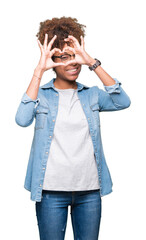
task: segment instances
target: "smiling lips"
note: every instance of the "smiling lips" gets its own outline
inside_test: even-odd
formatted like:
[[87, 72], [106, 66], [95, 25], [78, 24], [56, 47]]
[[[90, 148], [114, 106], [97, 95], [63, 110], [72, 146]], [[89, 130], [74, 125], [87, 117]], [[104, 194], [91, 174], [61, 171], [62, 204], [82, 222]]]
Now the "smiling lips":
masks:
[[78, 69], [76, 68], [67, 70], [68, 71], [76, 71]]
[[72, 74], [76, 74], [78, 72], [78, 68], [74, 68], [66, 70], [68, 72]]

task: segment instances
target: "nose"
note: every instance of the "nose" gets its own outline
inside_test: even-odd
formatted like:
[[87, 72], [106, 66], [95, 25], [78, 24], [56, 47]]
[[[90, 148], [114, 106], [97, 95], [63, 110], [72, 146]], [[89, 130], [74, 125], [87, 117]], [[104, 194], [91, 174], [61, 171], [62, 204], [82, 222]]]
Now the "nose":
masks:
[[77, 68], [78, 66], [79, 68], [79, 64], [77, 63], [70, 63], [68, 66]]

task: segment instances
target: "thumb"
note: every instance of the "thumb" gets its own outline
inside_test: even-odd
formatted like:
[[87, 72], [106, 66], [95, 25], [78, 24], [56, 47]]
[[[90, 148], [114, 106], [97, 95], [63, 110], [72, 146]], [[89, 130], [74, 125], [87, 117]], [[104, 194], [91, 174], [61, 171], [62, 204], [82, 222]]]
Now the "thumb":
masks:
[[63, 63], [56, 63], [55, 62], [54, 67], [61, 66], [65, 66], [65, 64]]
[[66, 61], [65, 66], [67, 66], [71, 64], [77, 64], [76, 60], [71, 60], [67, 62]]

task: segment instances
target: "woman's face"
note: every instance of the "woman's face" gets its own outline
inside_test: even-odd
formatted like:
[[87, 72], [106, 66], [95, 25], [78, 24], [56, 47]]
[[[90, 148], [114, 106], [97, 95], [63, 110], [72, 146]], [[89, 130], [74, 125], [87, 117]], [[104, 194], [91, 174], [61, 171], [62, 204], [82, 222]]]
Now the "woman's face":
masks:
[[[76, 63], [75, 64], [71, 63], [73, 64], [69, 64], [65, 66], [59, 66], [55, 67], [55, 71], [58, 79], [73, 81], [77, 79], [79, 74], [81, 70], [81, 65]], [[59, 62], [61, 62], [61, 59], [56, 57], [54, 61], [58, 63]], [[55, 56], [65, 55], [63, 54], [65, 53], [59, 54], [61, 53], [55, 53], [54, 57]], [[68, 50], [65, 52], [72, 55], [74, 53], [69, 50]], [[63, 51], [66, 46], [67, 48], [67, 44], [65, 42], [65, 44], [62, 51]], [[69, 45], [72, 47], [74, 46]], [[73, 58], [72, 56], [71, 61]], [[66, 61], [65, 63], [67, 63]]]

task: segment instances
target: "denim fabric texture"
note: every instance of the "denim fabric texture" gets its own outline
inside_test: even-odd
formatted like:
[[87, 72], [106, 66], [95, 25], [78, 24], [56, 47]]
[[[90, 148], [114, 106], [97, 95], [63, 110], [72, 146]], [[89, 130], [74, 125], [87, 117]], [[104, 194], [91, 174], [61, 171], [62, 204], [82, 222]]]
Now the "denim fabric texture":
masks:
[[[29, 97], [26, 92], [23, 95], [20, 103], [17, 110], [15, 118], [16, 123], [21, 126], [24, 127], [31, 125], [35, 118], [34, 130], [34, 134], [32, 142], [28, 164], [24, 184], [24, 188], [31, 192], [30, 200], [40, 202], [42, 198], [42, 190], [48, 156], [53, 135], [54, 128], [58, 109], [59, 93], [55, 89], [54, 83], [55, 79], [54, 77], [53, 79], [39, 88], [37, 99], [34, 100]], [[89, 87], [76, 81], [77, 85], [77, 91], [82, 107], [87, 119], [92, 140], [96, 159], [100, 188], [100, 195], [101, 197], [108, 194], [112, 192], [112, 187], [113, 185], [109, 169], [106, 162], [103, 149], [101, 137], [100, 124], [100, 120], [99, 113], [103, 111], [116, 111], [124, 109], [129, 107], [131, 103], [129, 96], [126, 93], [121, 86], [121, 82], [119, 82], [116, 78], [112, 78], [115, 80], [115, 84], [111, 86], [104, 86], [105, 90], [100, 89], [98, 86]]]
[[64, 240], [67, 224], [68, 210], [68, 206], [70, 206], [71, 222], [72, 223], [74, 239], [76, 240], [80, 239], [81, 240], [98, 240], [101, 219], [102, 213], [102, 203], [99, 190], [79, 191], [72, 192], [56, 191], [50, 191], [42, 190], [42, 202], [36, 202], [35, 205], [37, 220], [38, 227], [39, 231], [40, 240]]

